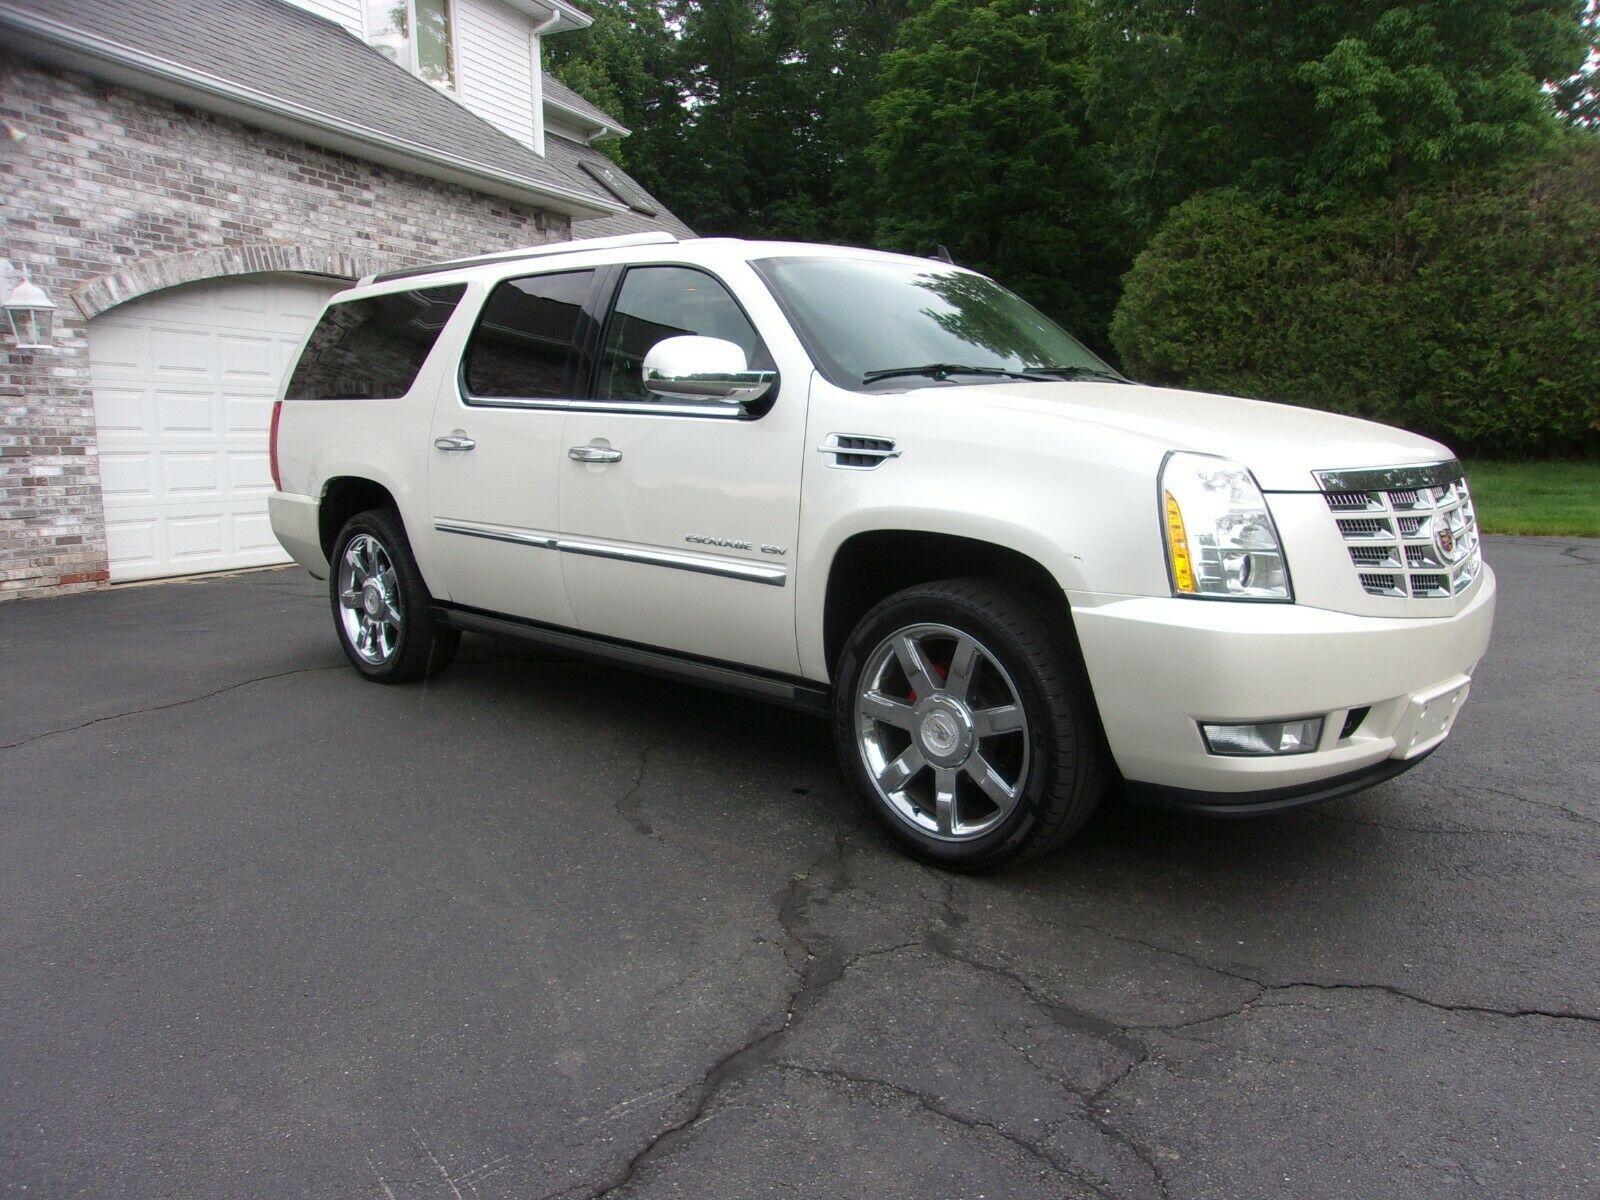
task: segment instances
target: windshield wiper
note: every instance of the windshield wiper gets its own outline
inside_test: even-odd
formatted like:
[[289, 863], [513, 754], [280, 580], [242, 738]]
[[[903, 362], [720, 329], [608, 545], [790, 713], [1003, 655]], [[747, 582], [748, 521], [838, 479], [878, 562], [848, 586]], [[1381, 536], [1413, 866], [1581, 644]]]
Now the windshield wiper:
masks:
[[1064, 378], [1098, 378], [1121, 383], [1131, 382], [1126, 378], [1111, 370], [1092, 367], [1081, 365], [1050, 365], [1028, 366], [1027, 371], [1043, 374], [1058, 376]]
[[1004, 377], [1035, 380], [1043, 380], [1044, 376], [1027, 371], [946, 363], [933, 363], [919, 366], [890, 368], [868, 371], [862, 377], [862, 382], [868, 384], [890, 378], [910, 376], [926, 376], [943, 381], [952, 375], [963, 374], [994, 377]]

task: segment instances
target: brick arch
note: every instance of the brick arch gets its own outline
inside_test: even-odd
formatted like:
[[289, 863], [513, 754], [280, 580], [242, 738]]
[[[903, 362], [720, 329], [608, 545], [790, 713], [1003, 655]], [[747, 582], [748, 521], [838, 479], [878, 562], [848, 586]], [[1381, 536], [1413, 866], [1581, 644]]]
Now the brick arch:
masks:
[[308, 245], [262, 244], [216, 248], [144, 258], [112, 273], [87, 281], [71, 291], [72, 299], [87, 320], [111, 308], [147, 294], [191, 282], [230, 276], [274, 272], [299, 272], [353, 280], [380, 268], [373, 258]]

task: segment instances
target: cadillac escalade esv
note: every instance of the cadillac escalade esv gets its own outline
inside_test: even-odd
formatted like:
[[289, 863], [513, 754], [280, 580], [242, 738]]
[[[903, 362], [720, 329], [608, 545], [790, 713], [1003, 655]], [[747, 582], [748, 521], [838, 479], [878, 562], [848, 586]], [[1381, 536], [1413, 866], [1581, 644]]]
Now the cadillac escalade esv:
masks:
[[1135, 384], [996, 281], [946, 262], [840, 247], [643, 235], [541, 246], [369, 278], [332, 300], [309, 335], [272, 417], [270, 519], [284, 548], [329, 587], [334, 629], [354, 669], [379, 682], [413, 681], [448, 664], [463, 630], [520, 637], [830, 715], [843, 771], [877, 820], [912, 854], [949, 867], [981, 867], [1058, 846], [1082, 825], [1112, 783], [1135, 801], [1218, 814], [1262, 813], [1347, 793], [1413, 767], [1448, 736], [1489, 638], [1495, 599], [1461, 465], [1443, 445], [1399, 430], [1310, 409]]

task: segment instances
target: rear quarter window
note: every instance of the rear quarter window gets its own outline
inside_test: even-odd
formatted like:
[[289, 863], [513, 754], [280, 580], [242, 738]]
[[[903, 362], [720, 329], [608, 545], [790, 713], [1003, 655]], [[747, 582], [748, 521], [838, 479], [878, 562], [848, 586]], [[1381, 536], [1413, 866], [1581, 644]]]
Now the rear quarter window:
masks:
[[332, 304], [320, 319], [293, 371], [286, 392], [287, 399], [394, 399], [407, 394], [438, 336], [465, 292], [464, 283], [406, 291]]

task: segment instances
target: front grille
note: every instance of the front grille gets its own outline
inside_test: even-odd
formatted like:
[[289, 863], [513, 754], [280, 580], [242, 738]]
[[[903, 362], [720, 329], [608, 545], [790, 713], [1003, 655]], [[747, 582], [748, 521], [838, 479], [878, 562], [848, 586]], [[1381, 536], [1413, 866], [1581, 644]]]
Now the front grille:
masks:
[[1458, 461], [1421, 467], [1317, 472], [1317, 476], [1363, 590], [1375, 596], [1424, 599], [1446, 598], [1466, 590], [1481, 569], [1481, 546], [1472, 501]]

